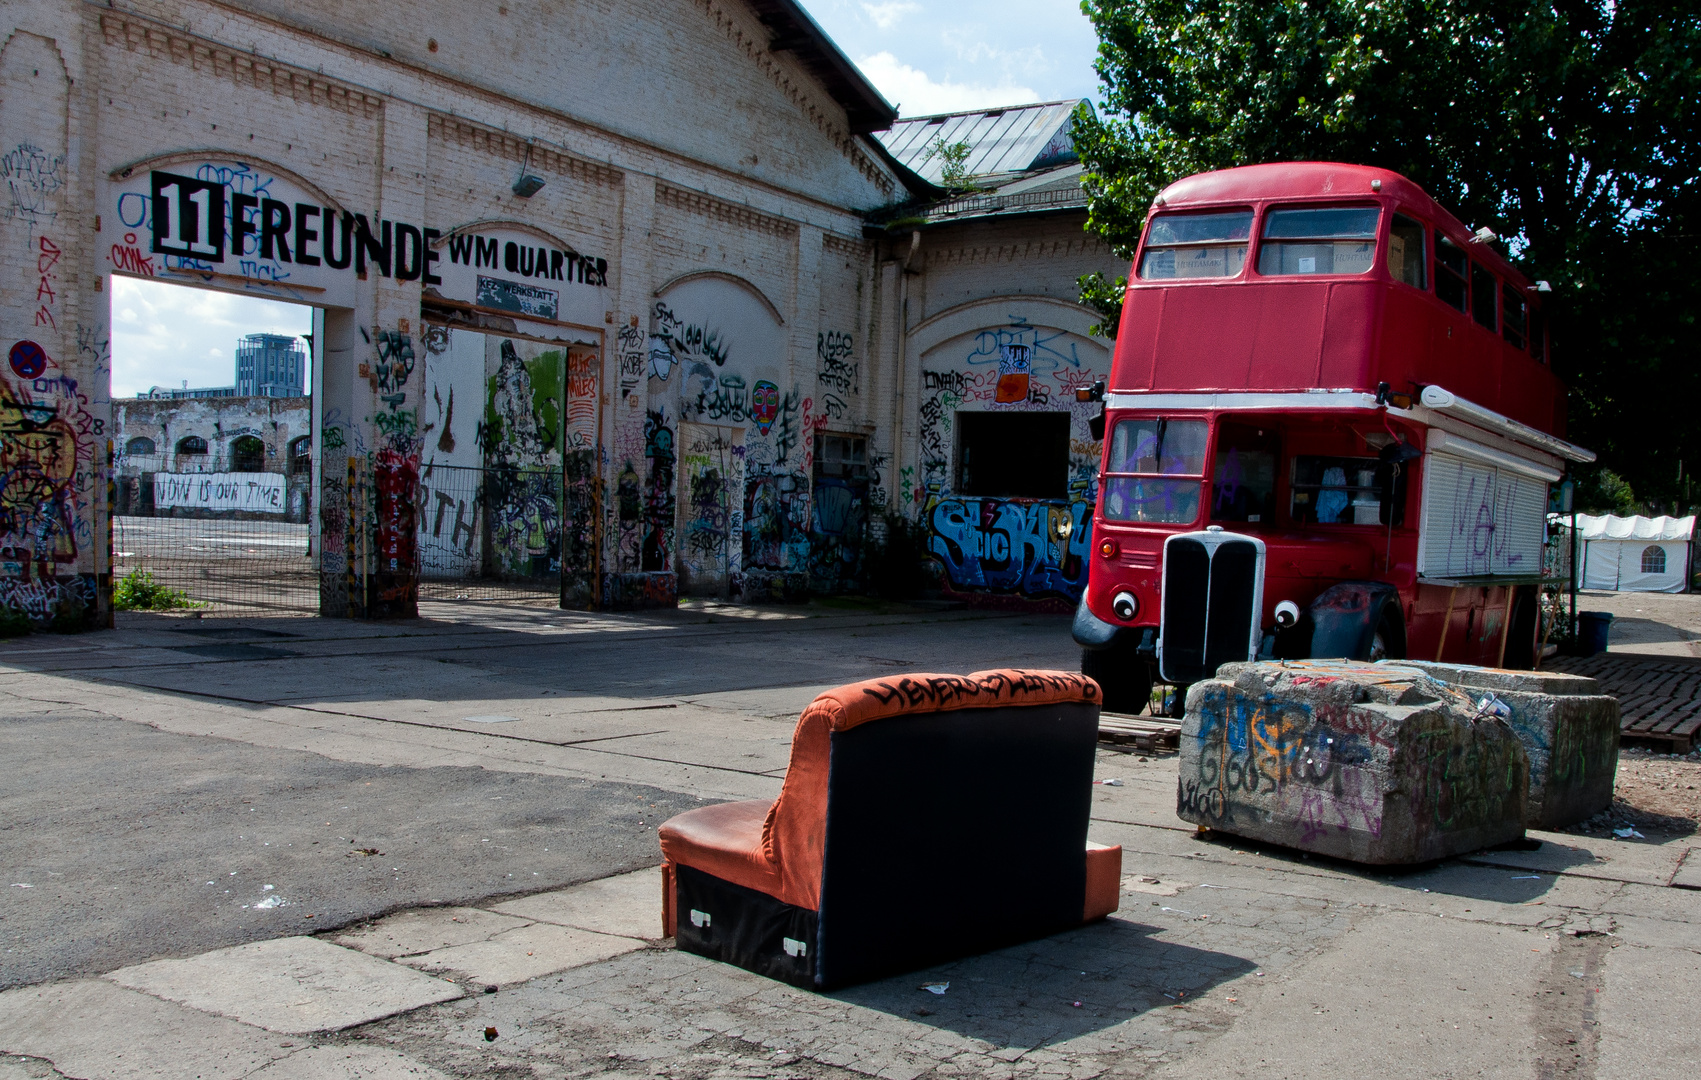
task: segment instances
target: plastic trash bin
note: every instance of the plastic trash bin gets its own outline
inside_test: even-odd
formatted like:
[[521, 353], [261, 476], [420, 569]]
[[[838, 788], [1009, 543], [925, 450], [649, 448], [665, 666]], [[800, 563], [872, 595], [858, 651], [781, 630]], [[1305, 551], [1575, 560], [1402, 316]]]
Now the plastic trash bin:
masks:
[[1609, 633], [1614, 617], [1613, 613], [1603, 612], [1580, 611], [1578, 615], [1578, 655], [1589, 656], [1608, 651]]

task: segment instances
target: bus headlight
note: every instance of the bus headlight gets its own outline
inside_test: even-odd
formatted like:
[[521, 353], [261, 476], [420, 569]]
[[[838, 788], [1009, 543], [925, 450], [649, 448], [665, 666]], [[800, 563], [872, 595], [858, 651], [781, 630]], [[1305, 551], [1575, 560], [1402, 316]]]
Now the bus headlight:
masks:
[[1139, 606], [1137, 599], [1130, 591], [1117, 592], [1113, 599], [1112, 608], [1115, 615], [1123, 621], [1130, 621], [1138, 614]]
[[1296, 624], [1300, 615], [1300, 611], [1296, 604], [1288, 599], [1277, 603], [1274, 612], [1274, 616], [1277, 627], [1281, 629], [1287, 629]]

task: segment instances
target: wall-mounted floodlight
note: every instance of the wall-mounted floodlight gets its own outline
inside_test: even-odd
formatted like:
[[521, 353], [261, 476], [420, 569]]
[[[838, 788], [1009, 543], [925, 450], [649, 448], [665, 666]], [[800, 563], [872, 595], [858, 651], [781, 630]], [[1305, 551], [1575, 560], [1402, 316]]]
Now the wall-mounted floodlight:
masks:
[[531, 145], [527, 143], [520, 176], [511, 187], [514, 195], [521, 198], [529, 198], [537, 193], [543, 187], [545, 182], [541, 177], [528, 173]]
[[1490, 227], [1484, 226], [1476, 230], [1473, 236], [1469, 242], [1474, 243], [1486, 243], [1494, 241], [1498, 239], [1497, 235]]

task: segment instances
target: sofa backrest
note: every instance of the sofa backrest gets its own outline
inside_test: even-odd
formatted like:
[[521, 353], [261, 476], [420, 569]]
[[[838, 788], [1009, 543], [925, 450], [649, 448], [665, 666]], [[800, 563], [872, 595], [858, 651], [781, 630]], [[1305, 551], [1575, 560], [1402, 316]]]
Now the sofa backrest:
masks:
[[799, 722], [785, 784], [765, 826], [764, 842], [795, 904], [819, 911], [817, 973], [823, 985], [840, 985], [987, 948], [1080, 924], [1084, 893], [1084, 858], [1099, 707], [1099, 687], [1087, 677], [1069, 672], [1002, 670], [964, 676], [919, 674], [856, 683], [819, 696]]

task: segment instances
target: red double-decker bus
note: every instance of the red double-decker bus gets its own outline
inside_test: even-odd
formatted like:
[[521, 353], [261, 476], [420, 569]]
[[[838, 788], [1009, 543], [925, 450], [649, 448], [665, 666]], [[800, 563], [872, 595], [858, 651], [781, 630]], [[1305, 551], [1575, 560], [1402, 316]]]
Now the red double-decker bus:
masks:
[[1550, 369], [1540, 290], [1493, 250], [1411, 181], [1386, 170], [1341, 164], [1295, 163], [1246, 167], [1188, 177], [1157, 195], [1131, 272], [1105, 400], [1105, 434], [1089, 581], [1073, 623], [1085, 670], [1105, 686], [1107, 708], [1132, 710], [1144, 705], [1154, 678], [1180, 685], [1210, 676], [1222, 662], [1260, 657], [1420, 658], [1527, 668], [1535, 657], [1545, 518], [1551, 488], [1569, 464], [1595, 456], [1563, 439], [1565, 390]]

